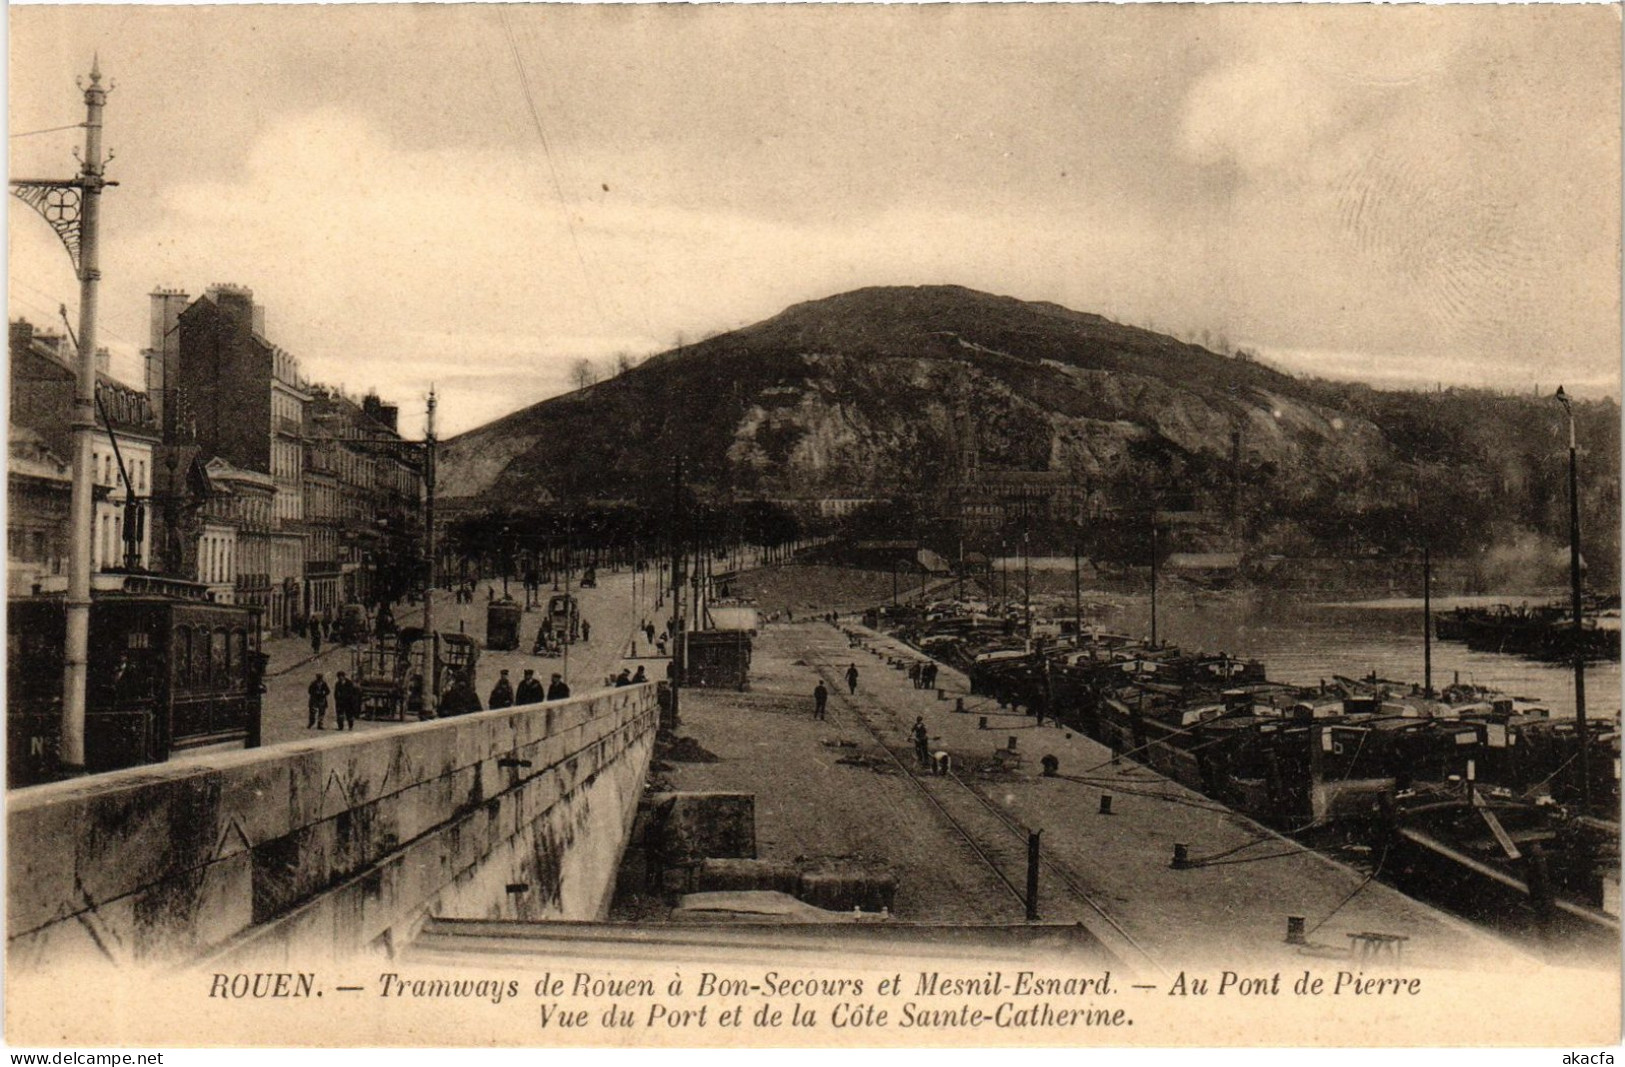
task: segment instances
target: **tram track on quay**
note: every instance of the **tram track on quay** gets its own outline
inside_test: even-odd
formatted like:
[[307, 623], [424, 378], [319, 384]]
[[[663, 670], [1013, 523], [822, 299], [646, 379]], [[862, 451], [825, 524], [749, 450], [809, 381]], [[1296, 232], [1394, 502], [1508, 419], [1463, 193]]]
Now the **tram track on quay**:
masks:
[[[989, 871], [1026, 914], [1027, 897], [1025, 887], [1030, 829], [950, 769], [946, 775], [924, 774], [914, 767], [914, 751], [889, 741], [863, 708], [862, 703], [847, 692], [838, 664], [824, 661], [809, 644], [801, 650], [836, 699], [869, 734], [895, 768], [942, 818], [963, 850]], [[1084, 926], [1125, 964], [1139, 962], [1165, 972], [1160, 962], [1110, 915], [1069, 869], [1041, 850], [1038, 865], [1065, 889], [1067, 918]], [[880, 705], [896, 724], [903, 721], [894, 706], [871, 691], [866, 697]], [[1039, 894], [1039, 911], [1057, 909], [1046, 907], [1043, 891]]]

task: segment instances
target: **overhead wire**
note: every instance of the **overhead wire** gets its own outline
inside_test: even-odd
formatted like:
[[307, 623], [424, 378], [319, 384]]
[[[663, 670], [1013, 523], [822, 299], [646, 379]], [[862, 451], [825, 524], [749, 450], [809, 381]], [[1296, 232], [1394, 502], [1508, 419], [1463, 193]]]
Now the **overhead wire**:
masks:
[[558, 200], [587, 289], [601, 324], [607, 326], [608, 321], [592, 280], [569, 203], [566, 197], [542, 118], [536, 104], [529, 76], [505, 6], [498, 6], [497, 12], [510, 52], [533, 126], [543, 150], [553, 188]]
[[79, 129], [84, 127], [84, 123], [74, 123], [66, 125], [43, 129], [9, 134], [9, 139], [14, 139], [74, 129]]

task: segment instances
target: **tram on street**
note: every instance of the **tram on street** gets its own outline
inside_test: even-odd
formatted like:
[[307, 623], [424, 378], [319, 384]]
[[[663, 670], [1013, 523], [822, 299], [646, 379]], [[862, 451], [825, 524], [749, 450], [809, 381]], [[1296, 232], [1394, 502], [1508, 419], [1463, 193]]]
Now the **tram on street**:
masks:
[[[265, 655], [261, 652], [259, 608], [213, 603], [199, 584], [129, 575], [120, 589], [95, 591], [91, 607], [84, 752], [86, 771], [93, 773], [164, 762], [175, 754], [207, 748], [255, 747], [259, 744]], [[11, 789], [61, 778], [59, 758], [66, 621], [65, 603], [61, 596], [14, 597], [8, 601], [7, 784]]]

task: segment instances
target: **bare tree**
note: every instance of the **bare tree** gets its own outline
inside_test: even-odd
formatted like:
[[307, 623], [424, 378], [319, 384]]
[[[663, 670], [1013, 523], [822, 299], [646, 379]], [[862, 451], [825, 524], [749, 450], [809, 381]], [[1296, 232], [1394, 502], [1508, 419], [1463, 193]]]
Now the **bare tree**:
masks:
[[614, 371], [615, 375], [623, 374], [637, 366], [638, 360], [625, 350], [614, 354]]
[[597, 369], [591, 360], [583, 358], [573, 364], [571, 372], [571, 380], [577, 389], [585, 389], [596, 383], [600, 377]]

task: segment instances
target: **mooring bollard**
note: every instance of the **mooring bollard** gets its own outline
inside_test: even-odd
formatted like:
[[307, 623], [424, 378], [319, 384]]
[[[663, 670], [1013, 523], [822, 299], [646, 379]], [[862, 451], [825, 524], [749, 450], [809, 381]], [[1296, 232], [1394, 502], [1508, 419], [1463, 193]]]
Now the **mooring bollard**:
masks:
[[938, 688], [936, 691], [938, 701], [947, 700], [947, 695], [945, 689]]
[[1014, 735], [1010, 735], [1008, 738], [1007, 749], [1014, 752], [1017, 748], [1017, 744], [1018, 738]]
[[979, 717], [978, 730], [986, 730], [988, 727], [988, 718], [984, 716]]
[[955, 713], [963, 713], [965, 710], [963, 697], [961, 697], [956, 699]]
[[1288, 916], [1285, 943], [1295, 945], [1306, 945], [1305, 918], [1298, 916]]
[[1182, 843], [1175, 843], [1173, 847], [1173, 857], [1170, 866], [1174, 869], [1185, 869], [1190, 866], [1187, 845]]
[[1113, 799], [1111, 794], [1102, 794], [1100, 798], [1099, 807], [1099, 814], [1104, 815], [1112, 815], [1112, 803]]

